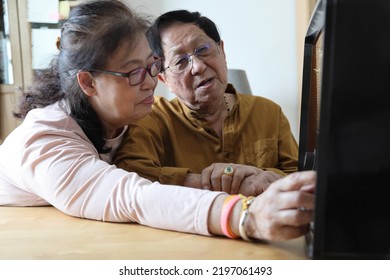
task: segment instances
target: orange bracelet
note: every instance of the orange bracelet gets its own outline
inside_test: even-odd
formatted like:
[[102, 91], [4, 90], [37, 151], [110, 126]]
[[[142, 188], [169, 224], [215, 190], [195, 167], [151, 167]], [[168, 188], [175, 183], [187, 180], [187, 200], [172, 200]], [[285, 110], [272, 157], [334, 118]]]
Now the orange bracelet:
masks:
[[222, 207], [221, 222], [221, 228], [223, 233], [228, 237], [234, 239], [238, 238], [239, 236], [233, 233], [230, 227], [229, 222], [229, 218], [232, 210], [234, 206], [241, 198], [241, 196], [237, 195], [229, 195], [225, 200]]

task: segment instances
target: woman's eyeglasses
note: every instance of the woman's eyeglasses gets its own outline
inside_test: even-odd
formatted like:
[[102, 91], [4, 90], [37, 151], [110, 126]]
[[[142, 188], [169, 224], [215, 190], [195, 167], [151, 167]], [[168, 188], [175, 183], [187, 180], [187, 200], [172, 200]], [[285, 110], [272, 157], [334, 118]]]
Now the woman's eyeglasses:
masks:
[[159, 58], [145, 67], [140, 67], [130, 71], [130, 72], [125, 73], [113, 71], [96, 69], [93, 69], [83, 70], [87, 72], [93, 72], [102, 73], [123, 77], [128, 78], [129, 84], [131, 86], [135, 86], [142, 83], [145, 79], [147, 72], [152, 77], [154, 77], [158, 75], [163, 69], [162, 62], [162, 60], [163, 59]]

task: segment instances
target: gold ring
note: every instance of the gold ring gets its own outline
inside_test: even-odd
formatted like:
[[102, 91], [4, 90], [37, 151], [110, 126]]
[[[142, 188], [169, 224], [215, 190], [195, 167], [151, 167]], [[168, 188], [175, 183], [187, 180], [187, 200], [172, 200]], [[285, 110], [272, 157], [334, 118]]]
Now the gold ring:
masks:
[[234, 170], [235, 169], [231, 166], [226, 166], [223, 171], [223, 174], [230, 176], [233, 176]]

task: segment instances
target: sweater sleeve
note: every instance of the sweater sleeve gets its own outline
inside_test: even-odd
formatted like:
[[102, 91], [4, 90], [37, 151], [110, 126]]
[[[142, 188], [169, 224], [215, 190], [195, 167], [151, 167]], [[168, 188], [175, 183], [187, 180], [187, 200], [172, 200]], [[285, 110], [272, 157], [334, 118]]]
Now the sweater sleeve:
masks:
[[[6, 199], [0, 198], [0, 205], [28, 206], [43, 205], [45, 201], [67, 214], [78, 217], [97, 220], [115, 222], [134, 222], [153, 227], [170, 230], [208, 235], [208, 213], [215, 198], [221, 193], [178, 186], [155, 183], [140, 177], [135, 173], [125, 171], [100, 159], [98, 153], [80, 129], [74, 128], [78, 125], [73, 123], [73, 128], [62, 121], [55, 128], [41, 124], [37, 125], [24, 124], [6, 140], [2, 147], [1, 151], [9, 151], [9, 154], [2, 154], [2, 162], [7, 156], [7, 164], [1, 164], [0, 173], [4, 180], [1, 180], [0, 193], [9, 194]], [[10, 158], [11, 152], [14, 156]]]
[[83, 148], [86, 143], [82, 143], [77, 139], [68, 138], [63, 134], [61, 138], [56, 135], [40, 135], [38, 139], [34, 140], [27, 146], [23, 155], [22, 172], [25, 184], [30, 186], [32, 191], [60, 210], [70, 215], [90, 219], [115, 222], [134, 222], [158, 228], [209, 235], [207, 223], [209, 209], [217, 193], [176, 186], [163, 185], [141, 178], [135, 173], [130, 173], [109, 164], [99, 159], [94, 151]]

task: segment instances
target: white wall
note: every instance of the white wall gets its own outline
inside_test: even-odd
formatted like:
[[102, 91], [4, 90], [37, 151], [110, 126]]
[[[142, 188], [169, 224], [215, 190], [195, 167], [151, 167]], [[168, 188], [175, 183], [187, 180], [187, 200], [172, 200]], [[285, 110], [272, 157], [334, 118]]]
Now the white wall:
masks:
[[[128, 5], [138, 11], [155, 17], [167, 11], [175, 9], [186, 9], [200, 12], [215, 22], [225, 43], [225, 49], [229, 68], [237, 68], [246, 70], [253, 94], [266, 97], [281, 105], [290, 122], [294, 135], [298, 140], [300, 95], [303, 36], [306, 30], [308, 0], [196, 0], [124, 0]], [[156, 95], [162, 95], [168, 98], [173, 97], [161, 83], [157, 88]], [[305, 18], [302, 22], [301, 17]]]

